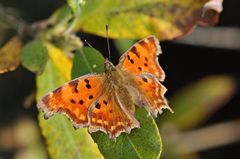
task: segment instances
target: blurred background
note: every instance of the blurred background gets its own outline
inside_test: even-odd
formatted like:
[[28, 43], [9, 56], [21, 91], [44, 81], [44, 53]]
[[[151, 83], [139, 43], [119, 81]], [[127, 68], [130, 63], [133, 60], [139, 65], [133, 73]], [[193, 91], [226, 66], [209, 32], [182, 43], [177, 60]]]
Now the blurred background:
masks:
[[[240, 1], [236, 0], [225, 0], [223, 3], [223, 11], [220, 15], [220, 21], [216, 26], [208, 28], [203, 28], [197, 27], [192, 33], [181, 39], [161, 42], [163, 53], [159, 58], [162, 67], [166, 73], [166, 79], [164, 84], [168, 89], [166, 96], [175, 113], [175, 119], [172, 119], [171, 114], [165, 114], [157, 119], [164, 143], [163, 158], [180, 158], [178, 156], [182, 156], [182, 158], [220, 159], [233, 158], [240, 158], [240, 92], [239, 88], [240, 80], [240, 9], [239, 11]], [[43, 159], [49, 157], [46, 151], [44, 139], [41, 135], [37, 117], [38, 111], [35, 105], [35, 75], [24, 68], [20, 65], [15, 71], [0, 75], [0, 159], [9, 159], [13, 158], [17, 159], [36, 158]], [[48, 18], [56, 9], [66, 3], [64, 0], [20, 0], [0, 0], [0, 4], [5, 7], [16, 8], [17, 14], [26, 21], [30, 23]], [[87, 39], [89, 43], [101, 52], [107, 57], [107, 50], [106, 39], [94, 35], [79, 33], [81, 39]], [[111, 38], [110, 45], [114, 63], [117, 64], [118, 59], [124, 48], [118, 47], [118, 43]], [[0, 37], [1, 46], [12, 33], [10, 32], [2, 38]], [[173, 151], [171, 156], [166, 153]], [[185, 113], [193, 111], [192, 115]], [[196, 105], [200, 108], [192, 109]]]

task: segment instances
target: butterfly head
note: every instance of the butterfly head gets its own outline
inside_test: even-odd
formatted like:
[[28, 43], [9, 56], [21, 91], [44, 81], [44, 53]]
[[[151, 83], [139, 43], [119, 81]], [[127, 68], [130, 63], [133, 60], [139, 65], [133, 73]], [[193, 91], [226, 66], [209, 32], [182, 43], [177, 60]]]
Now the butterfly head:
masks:
[[112, 62], [111, 62], [107, 59], [105, 59], [104, 65], [105, 71], [112, 71], [116, 70], [116, 69]]

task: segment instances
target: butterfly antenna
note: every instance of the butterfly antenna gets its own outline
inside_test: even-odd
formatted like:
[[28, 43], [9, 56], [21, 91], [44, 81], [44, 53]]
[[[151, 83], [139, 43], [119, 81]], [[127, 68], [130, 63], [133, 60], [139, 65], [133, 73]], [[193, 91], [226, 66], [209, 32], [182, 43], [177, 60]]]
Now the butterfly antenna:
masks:
[[91, 45], [90, 44], [86, 39], [84, 40], [87, 45], [92, 48], [95, 48]]
[[111, 58], [110, 47], [109, 41], [108, 30], [108, 25], [106, 25], [106, 35], [107, 41], [108, 53], [108, 57], [111, 62]]

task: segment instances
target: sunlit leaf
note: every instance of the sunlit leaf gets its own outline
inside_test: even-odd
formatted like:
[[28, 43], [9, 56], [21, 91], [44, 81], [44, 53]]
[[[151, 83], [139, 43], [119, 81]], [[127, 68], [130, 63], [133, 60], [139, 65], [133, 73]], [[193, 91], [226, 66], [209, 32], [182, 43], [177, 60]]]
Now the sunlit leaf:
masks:
[[[108, 24], [110, 29], [109, 30], [109, 36], [113, 38], [126, 38], [133, 39], [142, 38], [151, 34], [157, 35], [161, 40], [169, 39], [173, 39], [181, 36], [187, 33], [192, 30], [193, 26], [199, 22], [203, 17], [201, 17], [207, 15], [205, 11], [203, 15], [203, 11], [205, 5], [209, 0], [197, 0], [199, 1], [191, 0], [186, 1], [172, 0], [173, 1], [165, 0], [155, 0], [151, 1], [145, 0], [140, 1], [132, 0], [101, 0], [103, 1], [95, 0], [88, 0], [85, 4], [81, 6], [81, 11], [78, 23], [75, 28], [76, 31], [80, 29], [85, 32], [96, 34], [102, 36], [106, 36], [105, 29], [105, 25]], [[214, 8], [208, 8], [204, 10], [204, 11], [209, 10], [214, 10]], [[220, 13], [217, 11], [218, 15]]]
[[68, 57], [67, 56], [67, 55], [63, 53], [63, 51], [53, 45], [49, 43], [45, 43], [46, 46], [48, 50], [48, 53], [50, 57], [53, 61], [56, 66], [61, 73], [65, 79], [66, 80], [70, 80], [71, 74], [72, 62], [70, 58]]
[[211, 76], [205, 78], [190, 85], [184, 88], [180, 91], [175, 94], [170, 100], [170, 104], [173, 109], [175, 113], [174, 115], [163, 114], [159, 122], [170, 123], [181, 129], [188, 129], [196, 126], [204, 121], [206, 121], [210, 115], [214, 113], [226, 103], [232, 96], [235, 91], [235, 82], [233, 78], [228, 76]]
[[102, 72], [103, 70], [104, 57], [96, 50], [88, 47], [84, 47], [76, 52], [73, 61], [72, 78], [76, 78], [80, 76], [80, 75], [84, 75], [90, 72]]
[[22, 47], [22, 43], [20, 39], [16, 37], [12, 37], [1, 49], [0, 47], [0, 74], [6, 72], [10, 71], [15, 70], [15, 68], [19, 65], [20, 61], [20, 52]]
[[22, 65], [31, 71], [37, 74], [41, 74], [43, 71], [47, 62], [48, 58], [48, 51], [45, 46], [41, 41], [39, 41], [35, 40], [37, 41], [32, 41], [26, 44], [23, 48], [21, 52], [21, 57]]
[[[115, 141], [109, 138], [109, 136], [101, 132], [97, 132], [92, 134], [93, 139], [98, 145], [98, 147], [103, 155], [106, 159], [119, 158], [130, 158], [139, 159], [143, 158], [154, 159], [158, 159], [161, 153], [162, 148], [162, 144], [158, 129], [152, 117], [147, 114], [146, 110], [142, 109], [137, 109], [136, 116], [139, 121], [141, 125], [141, 128], [132, 130], [130, 134], [123, 133]], [[90, 48], [85, 48], [75, 54], [74, 60], [74, 64], [72, 72], [73, 73], [72, 77], [77, 77], [84, 74], [95, 71], [96, 72], [103, 72], [103, 58], [99, 52], [94, 49]], [[97, 65], [98, 69], [93, 69], [93, 65]]]
[[[96, 146], [93, 142], [91, 138], [88, 134], [86, 129], [74, 130], [71, 123], [67, 118], [62, 115], [56, 115], [51, 118], [47, 120], [44, 120], [42, 112], [41, 114], [40, 112], [39, 117], [40, 126], [43, 134], [46, 139], [48, 150], [52, 159], [66, 158], [69, 159], [75, 159], [79, 158], [84, 159], [97, 159], [102, 158]], [[58, 86], [59, 86], [65, 82], [64, 76], [62, 75], [62, 71], [59, 71], [58, 67], [56, 67], [54, 62], [50, 59], [47, 64], [45, 71], [42, 75], [37, 77], [37, 94], [38, 100], [46, 93]], [[61, 66], [65, 67], [64, 65]]]
[[83, 0], [67, 0], [68, 5], [69, 5], [73, 12], [73, 13], [77, 12], [78, 8], [79, 10], [80, 4], [80, 2]]

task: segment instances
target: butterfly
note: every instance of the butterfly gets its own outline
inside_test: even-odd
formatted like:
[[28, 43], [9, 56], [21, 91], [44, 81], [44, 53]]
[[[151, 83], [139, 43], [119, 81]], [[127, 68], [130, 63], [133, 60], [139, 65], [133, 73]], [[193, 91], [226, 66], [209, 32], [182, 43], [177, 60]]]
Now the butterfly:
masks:
[[162, 109], [166, 108], [173, 112], [171, 108], [169, 107], [164, 95], [167, 89], [159, 82], [164, 82], [165, 74], [158, 62], [158, 56], [161, 52], [159, 42], [155, 36], [149, 36], [133, 45], [126, 53], [122, 55], [117, 66], [114, 66], [107, 58], [104, 63], [105, 71], [99, 74], [95, 73], [91, 73], [72, 80], [57, 88], [45, 95], [37, 104], [38, 108], [44, 112], [44, 118], [47, 119], [55, 113], [60, 113], [64, 114], [72, 121], [74, 128], [88, 127], [89, 133], [95, 132], [99, 130], [109, 134], [109, 138], [116, 138], [123, 132], [129, 133], [134, 128], [140, 128], [140, 124], [134, 116], [135, 109], [135, 105], [142, 106], [154, 117], [162, 113]]

